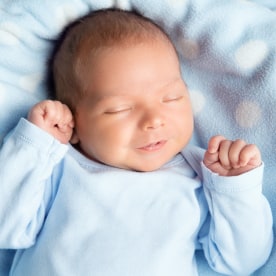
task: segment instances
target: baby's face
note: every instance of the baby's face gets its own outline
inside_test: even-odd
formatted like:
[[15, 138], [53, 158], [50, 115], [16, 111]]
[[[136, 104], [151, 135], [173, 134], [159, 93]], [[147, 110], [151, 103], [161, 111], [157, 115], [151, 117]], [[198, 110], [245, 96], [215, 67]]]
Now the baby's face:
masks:
[[181, 77], [178, 59], [171, 46], [164, 42], [151, 42], [129, 47], [117, 47], [104, 50], [92, 60], [93, 67], [87, 73], [89, 77], [88, 94], [78, 103], [76, 110], [76, 134], [79, 140], [79, 147], [82, 153], [91, 159], [113, 166], [126, 169], [141, 171], [151, 171], [159, 168], [173, 157], [189, 142], [193, 129], [193, 119], [190, 101], [187, 89]]

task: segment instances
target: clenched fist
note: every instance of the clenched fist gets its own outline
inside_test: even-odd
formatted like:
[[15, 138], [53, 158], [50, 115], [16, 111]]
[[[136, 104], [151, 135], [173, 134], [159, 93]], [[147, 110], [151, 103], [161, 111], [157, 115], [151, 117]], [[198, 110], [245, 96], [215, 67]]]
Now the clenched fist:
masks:
[[45, 100], [35, 105], [30, 111], [28, 115], [28, 119], [29, 121], [53, 136], [62, 143], [65, 144], [69, 142], [73, 132], [74, 124], [73, 116], [69, 108], [64, 104], [59, 101]]
[[259, 150], [256, 145], [252, 144], [248, 144], [244, 141], [239, 139], [234, 141], [228, 140], [222, 136], [217, 135], [211, 138], [209, 142], [207, 152], [206, 150], [203, 162], [205, 166], [215, 173], [217, 173], [222, 176], [236, 176], [251, 170], [261, 165], [261, 155]]

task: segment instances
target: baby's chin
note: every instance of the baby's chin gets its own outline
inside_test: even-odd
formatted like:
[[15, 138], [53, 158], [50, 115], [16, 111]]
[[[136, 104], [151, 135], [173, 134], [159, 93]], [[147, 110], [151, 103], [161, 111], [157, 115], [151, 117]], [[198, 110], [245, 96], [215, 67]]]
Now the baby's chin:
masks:
[[167, 158], [167, 159], [160, 161], [162, 160], [155, 160], [151, 162], [143, 161], [142, 161], [138, 164], [130, 164], [127, 166], [121, 167], [121, 168], [134, 171], [141, 172], [150, 172], [158, 170], [170, 161], [173, 157], [173, 155], [171, 158]]
[[164, 164], [156, 166], [143, 166], [138, 168], [138, 167], [136, 168], [131, 169], [134, 171], [141, 172], [150, 172], [155, 171], [161, 168]]
[[126, 163], [124, 167], [120, 167], [122, 168], [139, 172], [148, 172], [155, 171], [161, 168], [169, 162], [178, 154], [181, 152], [182, 148], [178, 150], [176, 149], [168, 154], [168, 153], [163, 156], [158, 155], [153, 158], [142, 158], [135, 161], [137, 162], [134, 162], [127, 164]]

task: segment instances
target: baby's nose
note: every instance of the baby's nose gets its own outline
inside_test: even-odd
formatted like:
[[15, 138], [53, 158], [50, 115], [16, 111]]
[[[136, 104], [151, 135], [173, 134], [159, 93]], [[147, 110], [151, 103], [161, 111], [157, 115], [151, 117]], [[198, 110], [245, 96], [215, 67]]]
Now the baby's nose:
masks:
[[161, 112], [155, 109], [150, 109], [143, 114], [142, 123], [143, 130], [154, 130], [159, 128], [160, 127], [164, 126], [165, 122], [165, 119]]

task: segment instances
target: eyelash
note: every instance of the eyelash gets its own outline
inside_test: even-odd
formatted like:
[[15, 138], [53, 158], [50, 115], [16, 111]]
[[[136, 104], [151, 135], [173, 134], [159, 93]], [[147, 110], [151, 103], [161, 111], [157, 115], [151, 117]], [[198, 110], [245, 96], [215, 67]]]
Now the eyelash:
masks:
[[183, 98], [182, 94], [181, 96], [170, 97], [166, 98], [163, 99], [163, 102], [167, 103], [181, 100]]
[[[130, 107], [124, 107], [126, 108], [121, 108], [120, 110], [120, 108], [112, 110], [113, 109], [105, 111], [104, 114], [111, 115], [119, 114], [125, 112], [130, 111], [133, 109]], [[162, 102], [165, 103], [169, 103], [178, 101], [182, 99], [184, 97], [181, 95], [179, 96], [163, 98]]]
[[128, 111], [132, 110], [130, 109], [132, 108], [122, 108], [124, 109], [112, 110], [108, 110], [104, 112], [105, 114], [109, 115], [122, 113]]

